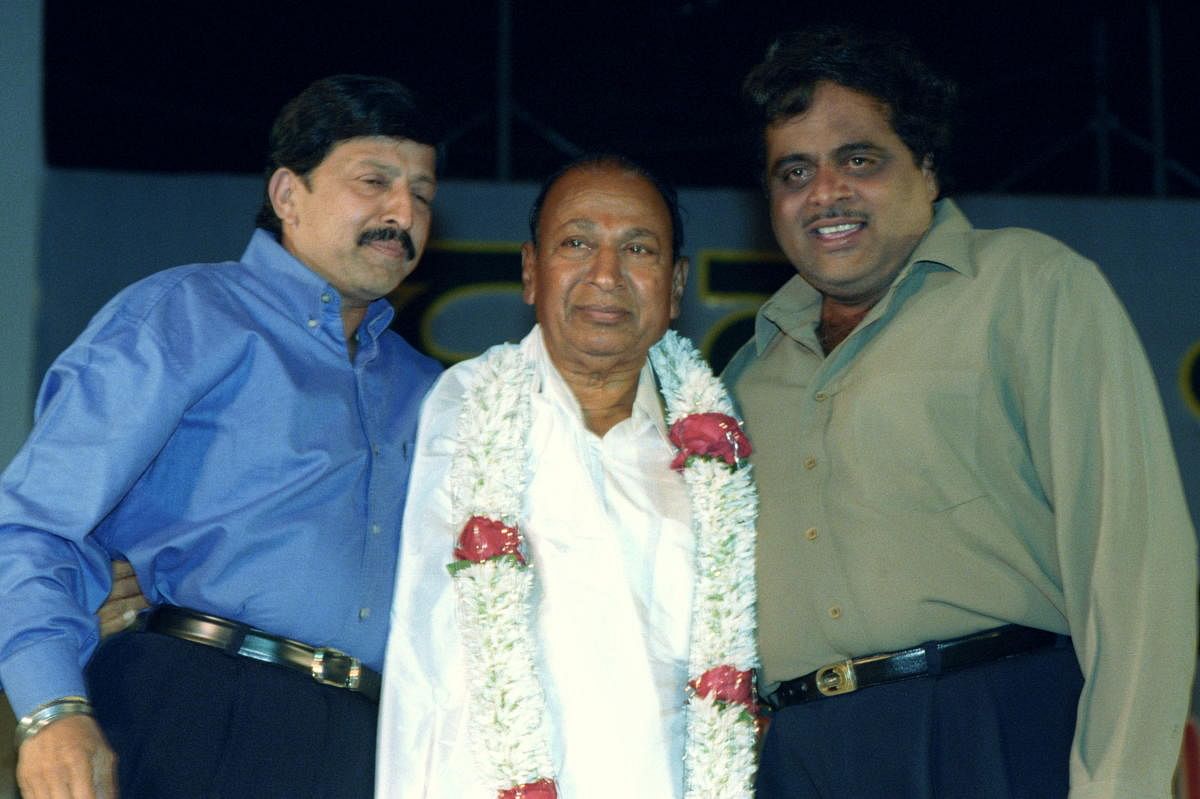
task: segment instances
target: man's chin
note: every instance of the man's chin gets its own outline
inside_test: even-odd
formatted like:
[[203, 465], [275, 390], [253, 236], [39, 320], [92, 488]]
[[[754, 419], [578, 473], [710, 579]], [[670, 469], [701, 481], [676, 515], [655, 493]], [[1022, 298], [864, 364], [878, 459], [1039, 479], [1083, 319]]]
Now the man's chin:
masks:
[[637, 339], [627, 331], [600, 331], [592, 330], [586, 331], [568, 330], [561, 331], [559, 335], [545, 335], [547, 346], [552, 355], [560, 355], [576, 359], [592, 358], [597, 359], [606, 359], [621, 358], [638, 349]]

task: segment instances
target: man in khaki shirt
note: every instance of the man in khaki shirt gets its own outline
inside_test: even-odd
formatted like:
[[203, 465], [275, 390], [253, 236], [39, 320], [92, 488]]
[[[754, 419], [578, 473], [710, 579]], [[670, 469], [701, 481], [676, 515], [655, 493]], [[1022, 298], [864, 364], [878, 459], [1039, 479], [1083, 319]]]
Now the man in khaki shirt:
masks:
[[752, 460], [760, 489], [759, 550], [761, 693], [775, 709], [762, 757], [757, 796], [1042, 797], [1167, 797], [1188, 703], [1196, 652], [1196, 544], [1153, 376], [1128, 317], [1095, 265], [1054, 240], [1027, 230], [977, 231], [939, 190], [954, 88], [928, 71], [908, 45], [889, 35], [824, 29], [782, 37], [748, 78], [745, 91], [764, 121], [765, 180], [776, 239], [799, 273], [760, 309], [755, 335], [726, 370], [756, 447]]

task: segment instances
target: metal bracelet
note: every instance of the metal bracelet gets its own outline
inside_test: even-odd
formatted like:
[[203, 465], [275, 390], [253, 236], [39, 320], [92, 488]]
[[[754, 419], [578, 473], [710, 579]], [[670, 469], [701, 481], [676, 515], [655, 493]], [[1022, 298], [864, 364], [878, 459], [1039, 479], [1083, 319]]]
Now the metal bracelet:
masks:
[[93, 715], [93, 707], [86, 697], [78, 696], [68, 696], [42, 704], [20, 719], [16, 728], [15, 737], [15, 744], [18, 749], [21, 744], [58, 719], [73, 715]]

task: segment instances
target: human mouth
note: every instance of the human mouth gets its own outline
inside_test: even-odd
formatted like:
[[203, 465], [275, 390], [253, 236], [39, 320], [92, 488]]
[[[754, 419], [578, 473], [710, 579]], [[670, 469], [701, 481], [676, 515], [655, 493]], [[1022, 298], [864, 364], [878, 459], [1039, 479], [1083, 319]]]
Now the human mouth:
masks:
[[824, 214], [816, 218], [807, 220], [806, 227], [809, 235], [825, 244], [838, 245], [846, 243], [868, 225], [866, 218], [841, 211], [831, 214]]
[[408, 261], [414, 260], [416, 256], [415, 247], [410, 235], [406, 231], [396, 228], [386, 227], [365, 231], [358, 239], [359, 246], [370, 246], [394, 258], [404, 257]]
[[862, 223], [845, 223], [836, 225], [822, 226], [815, 228], [815, 233], [821, 237], [834, 236], [850, 232], [861, 228], [865, 225]]
[[590, 321], [605, 324], [616, 324], [629, 316], [629, 311], [619, 306], [598, 305], [586, 305], [576, 307], [580, 314]]

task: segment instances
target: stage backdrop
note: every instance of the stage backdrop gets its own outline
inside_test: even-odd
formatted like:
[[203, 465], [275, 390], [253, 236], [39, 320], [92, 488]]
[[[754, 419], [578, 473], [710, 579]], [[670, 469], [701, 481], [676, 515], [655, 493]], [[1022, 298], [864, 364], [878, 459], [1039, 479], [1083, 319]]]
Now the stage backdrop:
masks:
[[[53, 357], [74, 338], [101, 304], [123, 286], [155, 270], [182, 263], [237, 258], [246, 244], [261, 197], [260, 179], [246, 176], [172, 176], [53, 170], [47, 176], [41, 227], [35, 377], [38, 381]], [[967, 196], [959, 203], [978, 227], [1025, 226], [1056, 236], [1099, 263], [1127, 306], [1152, 361], [1168, 415], [1194, 519], [1200, 511], [1200, 202], [1046, 197]], [[527, 211], [537, 189], [533, 185], [446, 181], [440, 188], [435, 204], [434, 238], [419, 269], [396, 291], [397, 328], [417, 346], [448, 363], [477, 353], [494, 342], [521, 338], [533, 319], [520, 297], [518, 248], [527, 234]], [[793, 272], [774, 249], [762, 197], [755, 192], [686, 189], [680, 192], [692, 269], [679, 325], [719, 366], [748, 335], [754, 309]]]

